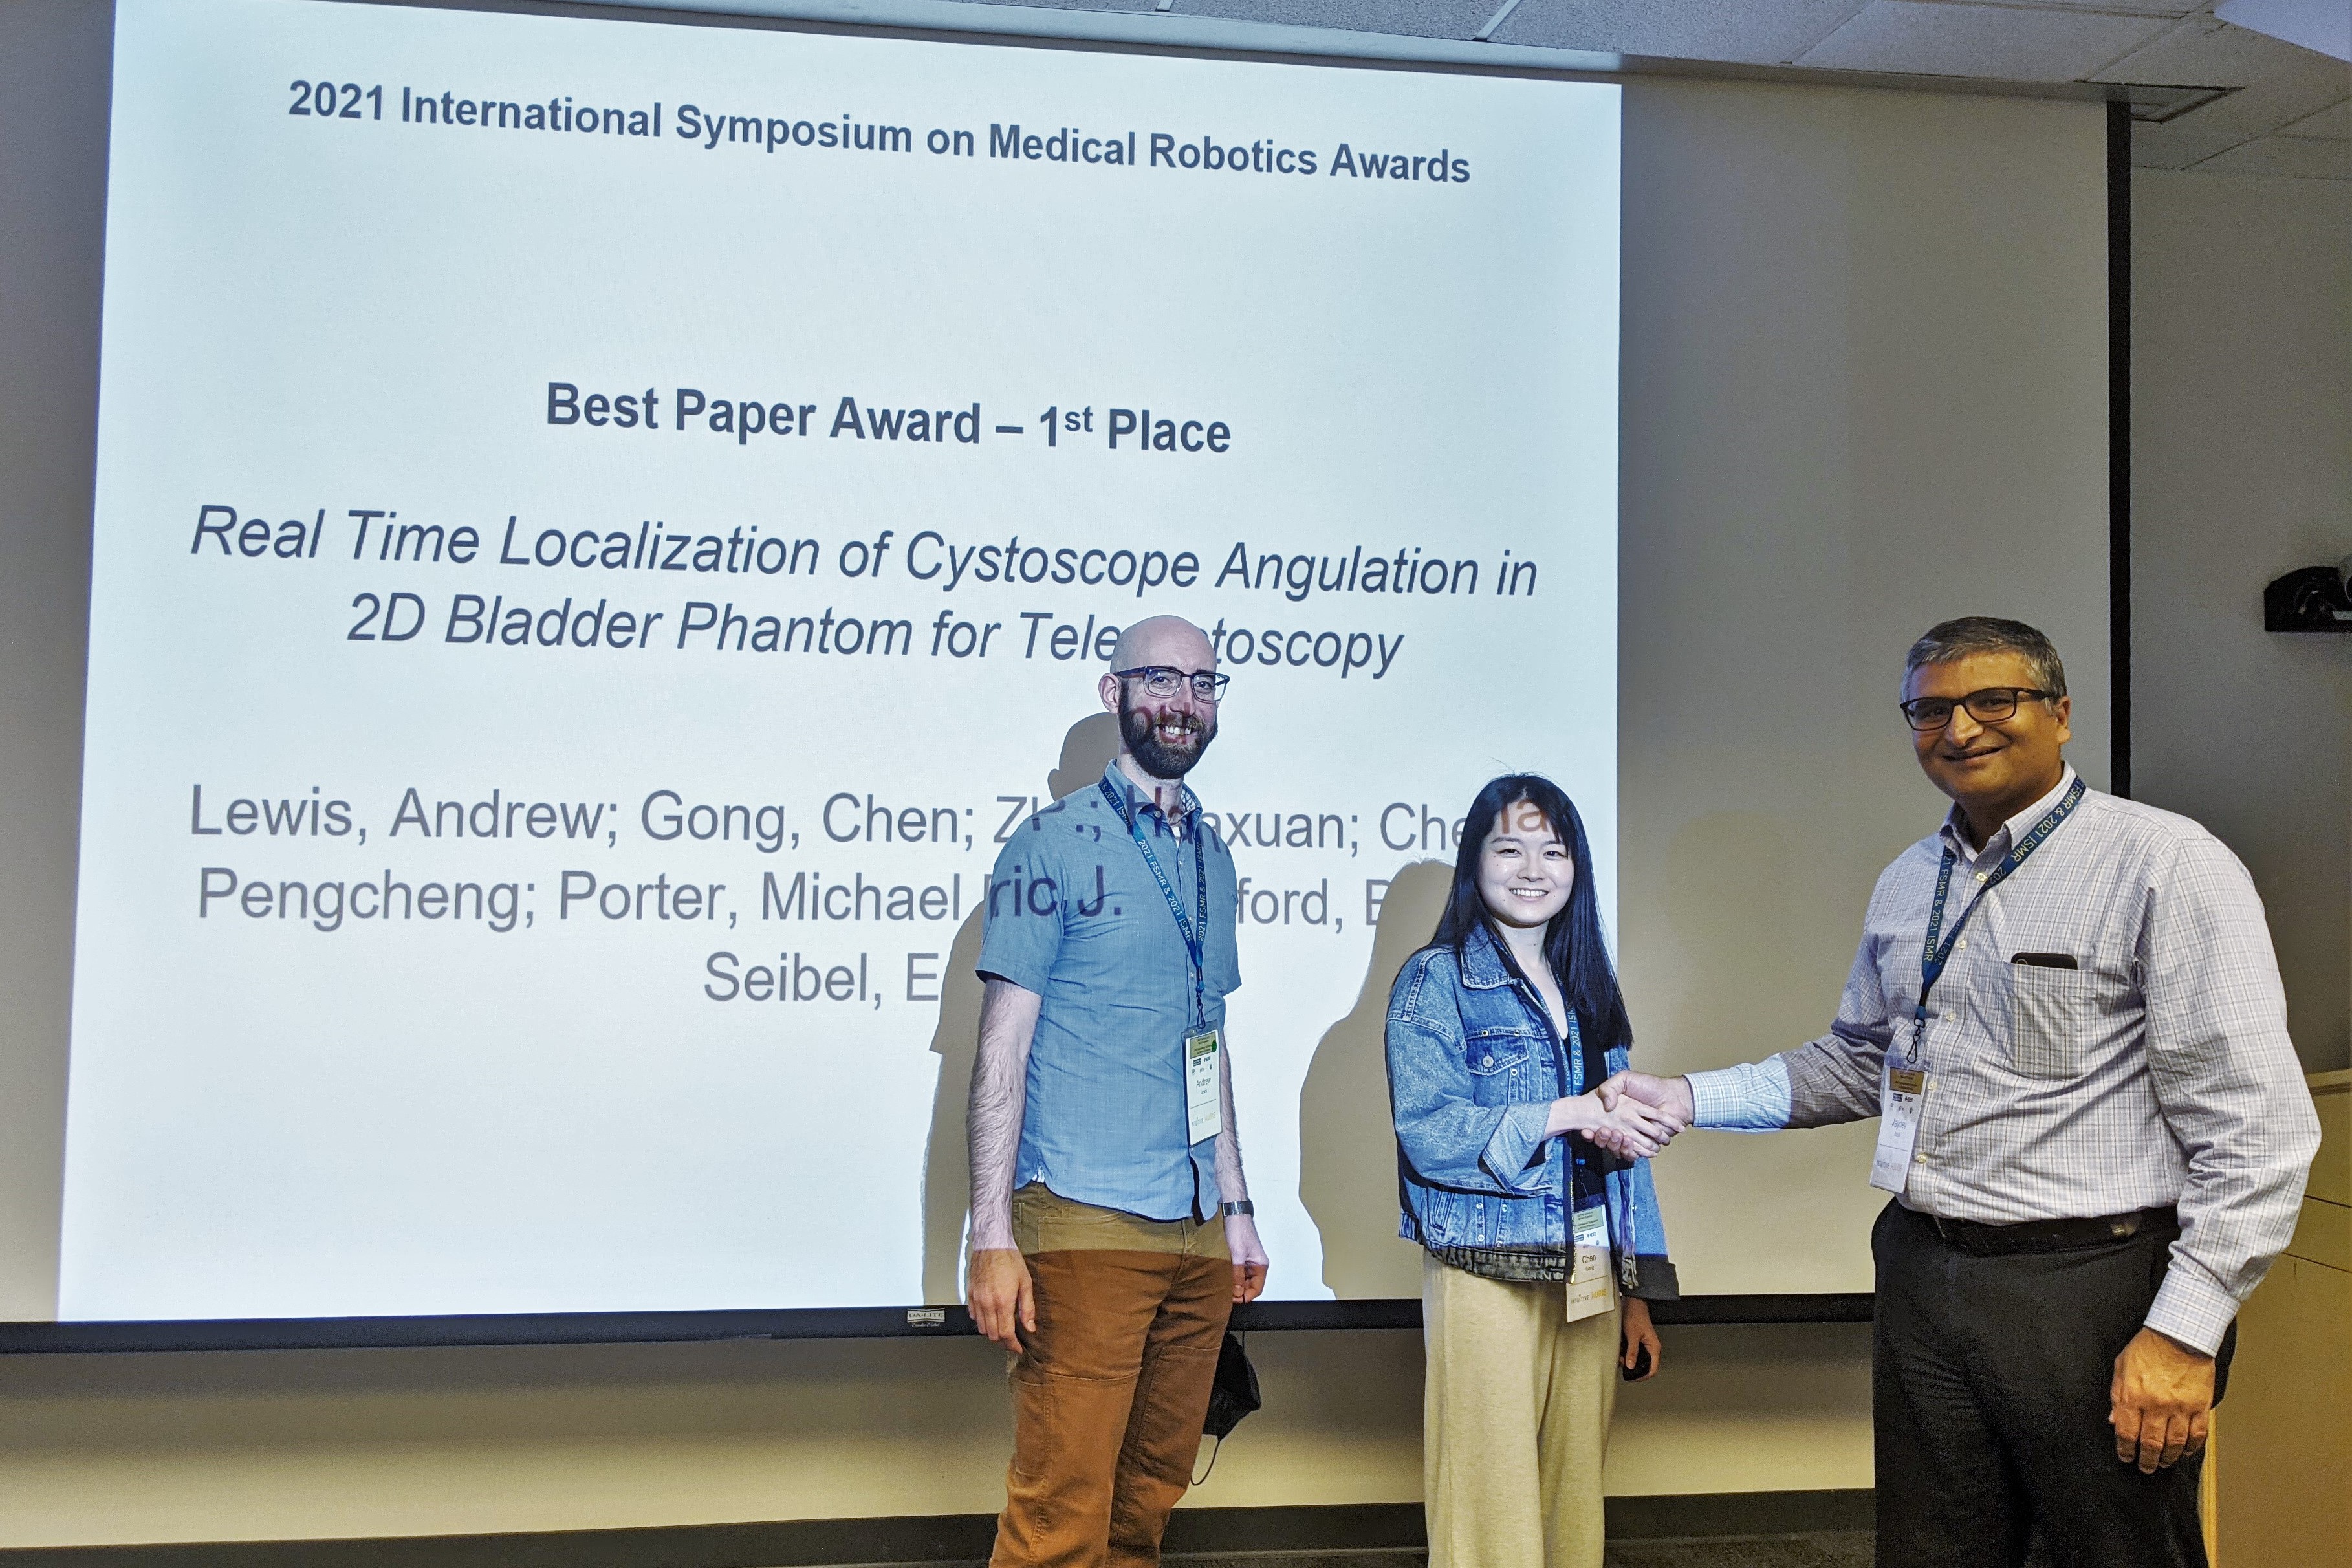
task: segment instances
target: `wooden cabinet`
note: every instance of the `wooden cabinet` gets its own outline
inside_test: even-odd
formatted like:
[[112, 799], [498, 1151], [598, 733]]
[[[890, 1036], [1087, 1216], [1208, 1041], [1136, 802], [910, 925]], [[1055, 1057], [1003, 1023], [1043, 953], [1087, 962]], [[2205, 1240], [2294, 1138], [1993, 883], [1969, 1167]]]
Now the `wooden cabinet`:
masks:
[[2323, 1140], [2294, 1239], [2241, 1314], [2239, 1344], [2226, 1397], [2216, 1416], [2206, 1481], [2206, 1534], [2219, 1568], [2352, 1568], [2352, 1071], [2313, 1075], [2310, 1083], [2322, 1121]]

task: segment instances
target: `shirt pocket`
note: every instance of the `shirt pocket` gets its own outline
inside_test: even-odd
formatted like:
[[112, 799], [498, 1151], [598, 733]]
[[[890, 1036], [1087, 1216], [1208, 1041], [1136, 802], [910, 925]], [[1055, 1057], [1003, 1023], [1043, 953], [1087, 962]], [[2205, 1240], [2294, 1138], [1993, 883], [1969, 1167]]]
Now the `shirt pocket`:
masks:
[[2063, 1079], [2074, 1077], [2081, 1068], [2084, 1043], [2091, 1026], [2094, 1000], [2093, 976], [2085, 971], [2013, 963], [2002, 966], [2007, 972], [2007, 1016], [2010, 1058], [2016, 1072], [2032, 1079]]
[[1465, 1065], [1471, 1078], [1474, 1102], [1484, 1105], [1507, 1104], [1519, 1100], [1518, 1085], [1531, 1074], [1531, 1042], [1527, 1036], [1514, 1032], [1474, 1032], [1465, 1038]]

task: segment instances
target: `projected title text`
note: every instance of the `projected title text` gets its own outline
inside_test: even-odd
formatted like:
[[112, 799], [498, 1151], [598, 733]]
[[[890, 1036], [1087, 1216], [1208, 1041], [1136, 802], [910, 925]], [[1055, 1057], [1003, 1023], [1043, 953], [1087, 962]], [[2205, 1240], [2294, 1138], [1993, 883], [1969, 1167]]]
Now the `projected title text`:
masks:
[[1448, 147], [1419, 150], [1339, 140], [1327, 150], [1292, 145], [1261, 135], [1245, 140], [1224, 134], [992, 122], [984, 133], [971, 128], [917, 128], [841, 114], [821, 118], [720, 111], [689, 102], [668, 108], [659, 100], [627, 105], [580, 103], [568, 94], [525, 100], [402, 88], [395, 101], [382, 84], [297, 80], [289, 83], [289, 116], [433, 128], [598, 137], [625, 143], [632, 140], [717, 152], [723, 148], [779, 153], [846, 153], [990, 159], [1112, 168], [1336, 177], [1431, 184], [1463, 184], [1471, 181], [1471, 161]]

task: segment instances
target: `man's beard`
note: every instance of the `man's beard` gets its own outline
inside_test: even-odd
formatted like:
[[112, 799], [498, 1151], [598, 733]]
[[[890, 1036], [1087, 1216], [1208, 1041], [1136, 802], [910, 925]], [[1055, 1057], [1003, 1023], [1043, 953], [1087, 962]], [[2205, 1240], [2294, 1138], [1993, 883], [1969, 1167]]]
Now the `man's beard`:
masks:
[[[1155, 718], [1134, 709], [1125, 689], [1121, 689], [1119, 712], [1120, 731], [1125, 744], [1145, 772], [1159, 779], [1181, 779], [1199, 761], [1216, 733], [1215, 719], [1178, 713]], [[1188, 725], [1187, 735], [1171, 746], [1158, 732], [1162, 721]]]

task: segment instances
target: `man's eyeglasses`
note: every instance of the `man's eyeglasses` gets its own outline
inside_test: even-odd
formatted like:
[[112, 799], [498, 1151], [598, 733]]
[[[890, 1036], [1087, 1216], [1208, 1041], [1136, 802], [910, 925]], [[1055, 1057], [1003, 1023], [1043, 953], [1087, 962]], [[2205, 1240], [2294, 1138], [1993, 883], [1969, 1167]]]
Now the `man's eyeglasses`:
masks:
[[1174, 697], [1188, 682], [1194, 699], [1203, 702], [1216, 703], [1232, 678], [1223, 674], [1203, 671], [1188, 673], [1171, 667], [1150, 666], [1114, 671], [1116, 678], [1138, 679], [1148, 695], [1160, 699]]
[[2021, 699], [2050, 700], [2053, 694], [2038, 689], [1997, 687], [1979, 689], [1959, 698], [1917, 698], [1899, 705], [1913, 730], [1922, 732], [1936, 732], [1947, 727], [1956, 708], [1965, 707], [1970, 717], [1982, 725], [2002, 722], [2014, 717]]

